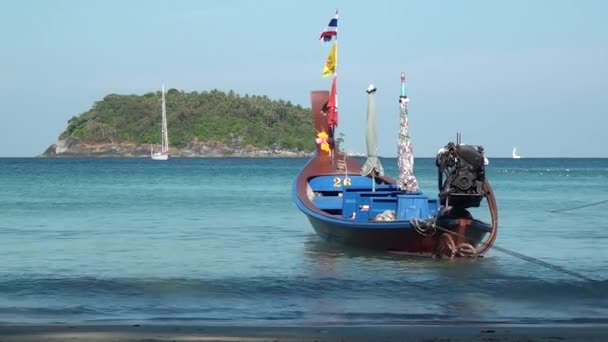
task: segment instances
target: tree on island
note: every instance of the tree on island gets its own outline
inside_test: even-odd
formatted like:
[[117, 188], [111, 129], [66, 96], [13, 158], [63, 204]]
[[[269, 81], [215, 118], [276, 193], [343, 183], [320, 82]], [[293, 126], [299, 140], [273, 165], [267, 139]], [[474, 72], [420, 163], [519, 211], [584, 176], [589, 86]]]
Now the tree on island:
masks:
[[[266, 96], [248, 95], [241, 96], [233, 91], [225, 92], [214, 90], [202, 92], [187, 92], [171, 89], [166, 92], [167, 117], [171, 147], [186, 147], [195, 142], [217, 142], [236, 147], [241, 146], [306, 151], [314, 151], [314, 132], [310, 110], [283, 100], [272, 100]], [[150, 92], [143, 95], [123, 95], [111, 94], [96, 102], [90, 110], [68, 120], [68, 126], [59, 138], [64, 139], [71, 137], [89, 144], [112, 143], [110, 144], [133, 143], [137, 145], [156, 144], [160, 139], [160, 92]]]

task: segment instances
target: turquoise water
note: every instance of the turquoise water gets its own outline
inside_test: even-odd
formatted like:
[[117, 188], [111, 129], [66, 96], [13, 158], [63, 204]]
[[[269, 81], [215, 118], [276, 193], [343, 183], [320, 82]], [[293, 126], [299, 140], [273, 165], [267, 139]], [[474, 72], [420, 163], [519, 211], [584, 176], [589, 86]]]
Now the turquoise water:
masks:
[[[550, 322], [608, 322], [608, 203], [557, 213], [548, 211], [608, 200], [608, 159], [491, 159], [488, 174], [498, 200], [500, 227], [497, 245], [594, 279], [594, 283], [493, 250], [484, 259], [446, 261], [367, 252], [329, 245], [318, 239], [306, 219], [291, 202], [291, 183], [306, 159], [173, 159], [163, 163], [142, 159], [0, 159], [0, 318], [0, 322], [63, 322], [122, 321], [256, 323], [288, 324], [463, 322], [545, 323]], [[433, 195], [437, 193], [434, 159], [416, 159], [416, 172], [424, 192]], [[396, 159], [382, 159], [388, 175], [397, 177]]]

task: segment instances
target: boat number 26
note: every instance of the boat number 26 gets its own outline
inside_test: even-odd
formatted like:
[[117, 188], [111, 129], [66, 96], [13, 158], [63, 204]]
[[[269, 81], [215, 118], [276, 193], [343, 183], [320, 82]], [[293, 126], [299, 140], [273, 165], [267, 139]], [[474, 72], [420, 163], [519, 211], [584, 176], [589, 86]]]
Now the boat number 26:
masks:
[[333, 185], [334, 187], [349, 186], [351, 185], [351, 179], [348, 177], [342, 177], [344, 178], [339, 177], [335, 177], [333, 180]]

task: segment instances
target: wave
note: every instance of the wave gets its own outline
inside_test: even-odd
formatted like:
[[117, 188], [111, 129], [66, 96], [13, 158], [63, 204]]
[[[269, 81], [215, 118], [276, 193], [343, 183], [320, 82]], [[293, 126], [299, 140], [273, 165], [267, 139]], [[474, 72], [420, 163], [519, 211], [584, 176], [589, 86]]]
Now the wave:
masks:
[[606, 323], [608, 315], [608, 280], [591, 283], [567, 279], [551, 280], [509, 275], [471, 273], [470, 276], [441, 275], [431, 279], [413, 281], [400, 276], [392, 279], [341, 279], [330, 277], [239, 277], [215, 279], [177, 278], [120, 278], [108, 279], [92, 277], [1, 277], [0, 285], [0, 321], [65, 322], [139, 320], [165, 321], [236, 322], [338, 322], [343, 324], [463, 322], [542, 323]]
[[126, 297], [151, 297], [166, 296], [212, 298], [239, 298], [253, 295], [257, 298], [265, 297], [288, 296], [302, 298], [316, 298], [320, 296], [339, 298], [357, 298], [362, 295], [368, 298], [381, 298], [393, 296], [397, 293], [416, 297], [420, 299], [462, 291], [468, 293], [473, 292], [504, 299], [521, 299], [540, 300], [545, 299], [578, 300], [601, 299], [608, 303], [608, 280], [590, 282], [566, 279], [550, 280], [538, 278], [492, 274], [475, 273], [453, 277], [449, 274], [439, 275], [433, 279], [406, 280], [400, 275], [392, 278], [358, 279], [307, 276], [287, 277], [238, 277], [214, 279], [179, 278], [121, 278], [71, 277], [62, 278], [40, 277], [11, 278], [4, 276], [0, 281], [0, 291], [4, 296], [37, 297], [54, 297], [58, 296], [73, 297], [108, 296], [115, 298]]

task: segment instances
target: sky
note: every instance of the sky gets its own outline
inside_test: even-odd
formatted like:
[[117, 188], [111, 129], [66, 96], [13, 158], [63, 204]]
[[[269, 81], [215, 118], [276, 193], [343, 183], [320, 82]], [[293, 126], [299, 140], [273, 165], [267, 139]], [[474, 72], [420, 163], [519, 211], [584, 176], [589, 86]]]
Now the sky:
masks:
[[346, 151], [365, 152], [366, 89], [370, 83], [377, 87], [378, 129], [380, 155], [396, 157], [399, 115], [400, 72], [406, 72], [411, 130], [416, 157], [431, 157], [460, 131], [463, 142], [483, 146], [488, 157], [508, 157], [515, 145], [522, 157], [608, 157], [603, 137], [608, 126], [608, 66], [608, 2], [600, 0], [422, 1], [359, 1], [183, 0], [169, 1], [139, 0], [49, 0], [0, 1], [0, 122], [3, 128], [0, 138], [0, 157], [32, 157], [40, 154], [57, 139], [71, 117], [84, 113], [107, 94], [140, 94], [159, 90], [161, 84], [184, 91], [226, 90], [287, 100], [309, 108], [310, 90], [330, 89], [331, 79], [320, 76], [331, 45], [318, 41], [318, 36], [339, 8], [338, 88], [340, 120], [337, 132], [344, 134]]

